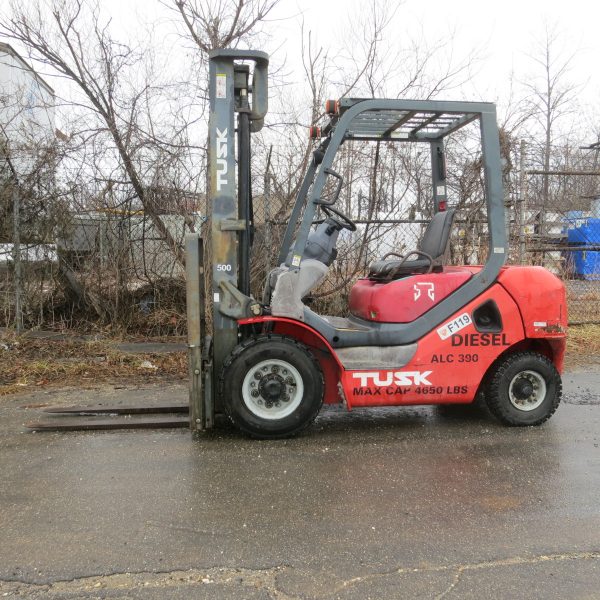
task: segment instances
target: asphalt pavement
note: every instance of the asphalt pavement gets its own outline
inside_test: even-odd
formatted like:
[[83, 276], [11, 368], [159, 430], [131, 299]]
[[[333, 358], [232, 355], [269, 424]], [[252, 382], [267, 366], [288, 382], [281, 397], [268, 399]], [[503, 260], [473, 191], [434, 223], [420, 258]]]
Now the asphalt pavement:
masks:
[[21, 424], [34, 416], [34, 410], [19, 408], [28, 403], [80, 403], [185, 400], [187, 392], [181, 385], [44, 391], [0, 401], [0, 598], [208, 598], [241, 599], [552, 598], [600, 598], [600, 374], [590, 371], [565, 375], [565, 400], [550, 422], [539, 428], [505, 428], [477, 408], [402, 408], [352, 411], [328, 408], [302, 437], [281, 441], [252, 441], [228, 428], [195, 439], [187, 430], [44, 433], [28, 433]]

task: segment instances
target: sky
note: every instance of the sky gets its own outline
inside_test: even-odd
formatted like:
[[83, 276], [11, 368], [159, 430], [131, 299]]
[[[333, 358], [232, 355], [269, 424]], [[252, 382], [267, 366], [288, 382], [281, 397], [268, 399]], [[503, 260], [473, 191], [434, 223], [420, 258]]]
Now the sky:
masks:
[[[597, 31], [600, 20], [600, 3], [589, 0], [503, 0], [499, 2], [480, 0], [389, 0], [389, 5], [398, 9], [386, 35], [386, 43], [402, 45], [409, 36], [425, 37], [432, 46], [439, 40], [451, 40], [452, 52], [457, 62], [472, 53], [476, 58], [468, 77], [459, 88], [440, 94], [438, 98], [506, 102], [510, 92], [511, 72], [515, 71], [518, 78], [526, 80], [533, 63], [528, 56], [535, 46], [535, 40], [542, 37], [545, 26], [555, 27], [560, 36], [559, 49], [564, 56], [573, 55], [570, 72], [567, 77], [577, 85], [582, 114], [587, 123], [600, 123], [600, 70], [597, 65], [600, 58], [600, 36]], [[371, 0], [281, 0], [270, 16], [265, 29], [270, 36], [267, 49], [274, 53], [273, 64], [285, 63], [286, 77], [300, 87], [305, 85], [301, 59], [301, 24], [312, 33], [317, 45], [341, 47], [348, 29], [369, 7]], [[164, 23], [175, 16], [162, 6], [170, 0], [101, 0], [100, 0], [104, 13], [110, 15], [116, 31], [126, 36], [144, 35], [144, 23]], [[172, 32], [157, 37], [169, 54], [172, 66], [185, 65], [187, 57], [168, 23], [164, 29]], [[330, 89], [329, 96], [335, 98], [338, 90]]]
[[[600, 56], [600, 36], [598, 32], [600, 17], [600, 3], [590, 0], [503, 0], [496, 2], [480, 0], [389, 0], [389, 5], [398, 7], [394, 25], [404, 31], [421, 31], [432, 40], [451, 36], [457, 55], [475, 51], [481, 59], [482, 67], [477, 77], [477, 85], [483, 92], [502, 87], [512, 69], [523, 64], [524, 57], [531, 51], [534, 39], [542, 34], [545, 23], [558, 28], [566, 52], [574, 52], [573, 72], [575, 79], [588, 83], [586, 93], [591, 97], [600, 95], [600, 71], [597, 67]], [[342, 37], [349, 22], [369, 5], [370, 0], [281, 0], [269, 18], [268, 30], [274, 37], [271, 45], [290, 59], [298, 54], [300, 46], [300, 23], [304, 21], [306, 29], [312, 30], [323, 47]], [[128, 32], [135, 30], [136, 21], [151, 21], [167, 14], [157, 0], [99, 0], [104, 9], [114, 17], [114, 22]]]
[[[481, 92], [493, 93], [496, 88], [501, 89], [508, 80], [511, 70], [523, 65], [526, 55], [531, 52], [536, 37], [540, 38], [546, 23], [557, 28], [564, 43], [565, 52], [577, 53], [573, 63], [573, 74], [576, 81], [588, 82], [586, 93], [597, 98], [600, 93], [600, 71], [597, 66], [600, 55], [600, 36], [598, 30], [600, 15], [600, 3], [590, 0], [503, 0], [496, 2], [481, 0], [398, 0], [397, 22], [417, 32], [420, 28], [428, 38], [437, 39], [451, 36], [457, 55], [465, 55], [474, 50], [482, 59], [476, 83]], [[368, 4], [367, 0], [330, 0], [326, 2], [319, 0], [284, 0], [277, 12], [283, 16], [292, 14], [295, 6], [297, 13], [319, 36], [321, 43], [325, 45], [328, 39], [342, 28], [345, 15], [352, 14], [355, 7], [363, 7]], [[292, 42], [297, 25], [291, 20], [279, 23], [286, 31], [286, 38]]]

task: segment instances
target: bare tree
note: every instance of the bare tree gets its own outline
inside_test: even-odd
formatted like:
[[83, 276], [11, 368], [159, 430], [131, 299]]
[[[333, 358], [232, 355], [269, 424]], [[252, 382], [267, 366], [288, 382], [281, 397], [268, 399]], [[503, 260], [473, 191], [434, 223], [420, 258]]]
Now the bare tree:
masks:
[[160, 218], [153, 196], [148, 193], [148, 164], [151, 159], [152, 149], [160, 148], [169, 151], [169, 139], [164, 142], [156, 137], [148, 123], [148, 104], [156, 91], [149, 73], [147, 57], [143, 51], [116, 40], [111, 33], [110, 20], [101, 18], [98, 2], [94, 0], [40, 0], [26, 7], [22, 3], [11, 0], [9, 16], [0, 19], [0, 32], [8, 38], [15, 40], [26, 48], [35, 62], [44, 65], [75, 86], [80, 96], [73, 104], [85, 111], [90, 122], [87, 132], [88, 139], [94, 137], [106, 137], [111, 141], [114, 151], [113, 159], [127, 182], [131, 185], [143, 207], [179, 262], [184, 264], [183, 250]]
[[212, 50], [229, 47], [235, 47], [244, 42], [248, 43], [258, 32], [260, 26], [280, 0], [171, 0], [174, 8], [180, 15], [190, 37], [200, 50], [206, 54]]
[[[560, 121], [574, 112], [577, 87], [569, 80], [570, 70], [577, 52], [561, 50], [561, 37], [556, 26], [552, 27], [546, 23], [542, 37], [537, 41], [535, 49], [530, 57], [535, 68], [535, 74], [524, 82], [524, 86], [529, 95], [527, 100], [528, 110], [540, 129], [543, 137], [543, 170], [549, 171], [551, 166], [552, 147], [557, 133], [557, 127]], [[550, 177], [547, 173], [543, 178], [542, 201], [543, 199], [542, 216], [550, 203]], [[541, 227], [543, 230], [543, 215]]]

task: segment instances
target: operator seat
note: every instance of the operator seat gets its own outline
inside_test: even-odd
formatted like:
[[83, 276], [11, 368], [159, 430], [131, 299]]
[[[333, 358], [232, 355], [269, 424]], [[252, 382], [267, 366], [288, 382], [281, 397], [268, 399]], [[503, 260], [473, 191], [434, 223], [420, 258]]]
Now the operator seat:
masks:
[[[404, 255], [389, 253], [379, 260], [373, 262], [370, 266], [368, 278], [377, 281], [391, 281], [411, 274], [428, 273], [434, 270], [441, 270], [443, 258], [448, 244], [451, 227], [455, 213], [455, 208], [436, 213], [428, 224], [425, 232], [416, 249]], [[412, 256], [416, 256], [415, 260], [406, 260]], [[388, 259], [387, 256], [395, 256], [395, 259]]]

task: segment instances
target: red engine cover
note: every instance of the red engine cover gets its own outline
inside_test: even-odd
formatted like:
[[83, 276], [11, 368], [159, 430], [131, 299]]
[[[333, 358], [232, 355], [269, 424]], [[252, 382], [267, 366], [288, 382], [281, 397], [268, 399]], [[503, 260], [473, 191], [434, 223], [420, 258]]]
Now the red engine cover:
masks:
[[381, 283], [365, 279], [358, 280], [351, 290], [349, 298], [349, 308], [351, 313], [360, 318], [372, 321], [394, 323], [403, 323], [412, 322], [465, 283], [472, 275], [470, 268], [448, 267], [441, 273], [435, 273], [414, 275], [387, 283]]

